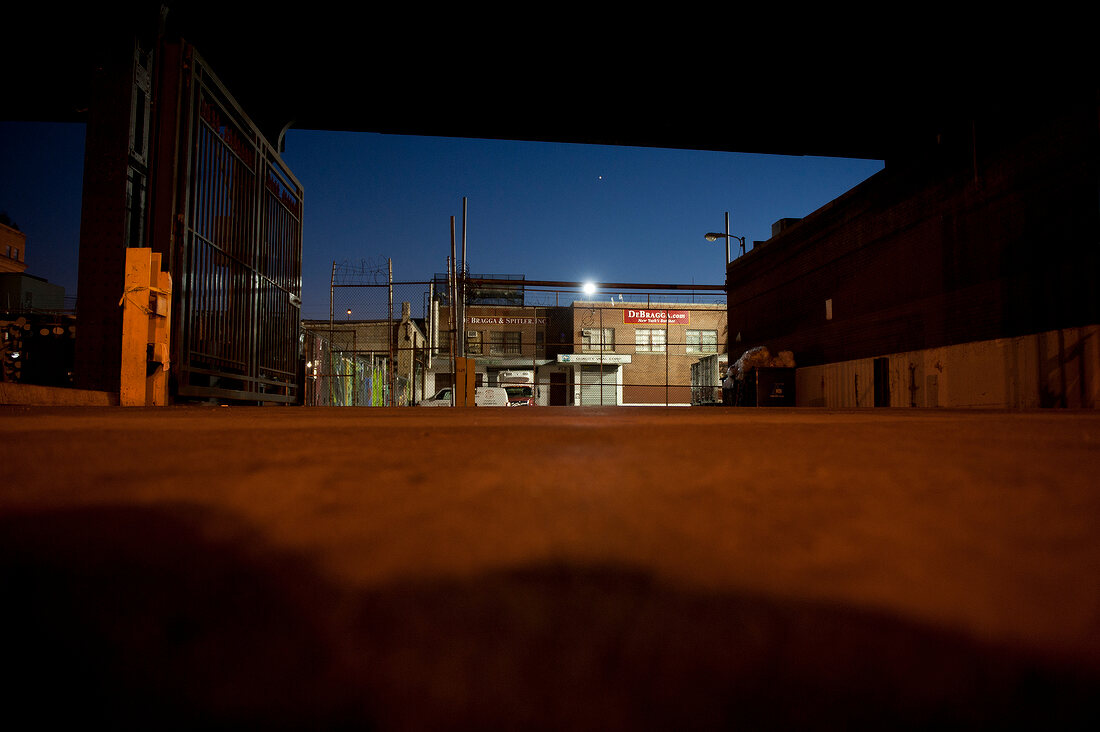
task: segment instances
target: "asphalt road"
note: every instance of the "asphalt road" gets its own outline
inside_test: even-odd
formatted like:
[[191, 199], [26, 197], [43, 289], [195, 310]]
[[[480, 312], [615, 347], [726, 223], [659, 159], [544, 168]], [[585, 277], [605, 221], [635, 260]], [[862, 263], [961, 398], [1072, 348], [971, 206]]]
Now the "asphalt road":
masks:
[[39, 728], [77, 721], [116, 728], [409, 729], [659, 729], [1095, 727], [1100, 683], [1100, 414], [1076, 412], [738, 410], [722, 408], [346, 409], [177, 407], [161, 409], [0, 407], [5, 462], [0, 493], [0, 571], [6, 718]]

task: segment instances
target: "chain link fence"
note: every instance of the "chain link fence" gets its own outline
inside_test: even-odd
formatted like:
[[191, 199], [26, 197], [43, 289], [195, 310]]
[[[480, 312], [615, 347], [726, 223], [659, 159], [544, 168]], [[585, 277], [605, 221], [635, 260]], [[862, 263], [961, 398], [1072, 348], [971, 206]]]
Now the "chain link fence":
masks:
[[474, 359], [477, 386], [505, 387], [511, 403], [546, 406], [693, 405], [721, 403], [721, 381], [727, 366], [728, 333], [724, 293], [711, 287], [622, 285], [598, 295], [585, 295], [577, 285], [532, 283], [516, 277], [480, 275], [467, 278], [464, 309], [460, 298], [452, 298], [445, 274], [428, 281], [394, 282], [388, 267], [334, 265], [329, 320], [304, 320], [305, 404], [320, 406], [405, 406], [423, 403], [450, 404], [447, 390], [453, 386], [454, 355]]

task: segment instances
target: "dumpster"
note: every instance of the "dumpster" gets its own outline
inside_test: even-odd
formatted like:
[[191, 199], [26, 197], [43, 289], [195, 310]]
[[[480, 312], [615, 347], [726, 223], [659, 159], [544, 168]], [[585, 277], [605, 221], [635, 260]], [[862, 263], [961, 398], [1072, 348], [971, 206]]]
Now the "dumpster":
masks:
[[730, 384], [728, 397], [734, 406], [795, 406], [795, 372], [793, 354], [789, 351], [782, 351], [774, 357], [766, 347], [757, 347], [745, 352], [729, 369], [730, 374], [725, 381]]
[[778, 367], [754, 367], [746, 374], [744, 395], [745, 401], [739, 406], [795, 406], [795, 369]]

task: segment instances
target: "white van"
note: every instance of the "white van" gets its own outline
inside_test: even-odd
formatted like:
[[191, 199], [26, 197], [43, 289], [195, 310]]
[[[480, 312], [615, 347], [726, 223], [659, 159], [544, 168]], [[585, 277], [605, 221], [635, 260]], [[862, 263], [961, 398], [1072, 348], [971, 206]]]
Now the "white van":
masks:
[[509, 406], [509, 396], [507, 390], [502, 387], [477, 387], [475, 390], [475, 406], [498, 406], [505, 407]]
[[534, 385], [534, 372], [530, 370], [511, 370], [507, 371], [501, 371], [498, 377], [500, 385], [505, 388], [508, 393], [510, 406], [534, 406], [536, 403]]
[[[509, 399], [508, 392], [503, 387], [476, 387], [475, 392], [475, 406], [509, 406]], [[447, 387], [439, 391], [433, 396], [420, 402], [418, 406], [452, 406], [452, 387]]]

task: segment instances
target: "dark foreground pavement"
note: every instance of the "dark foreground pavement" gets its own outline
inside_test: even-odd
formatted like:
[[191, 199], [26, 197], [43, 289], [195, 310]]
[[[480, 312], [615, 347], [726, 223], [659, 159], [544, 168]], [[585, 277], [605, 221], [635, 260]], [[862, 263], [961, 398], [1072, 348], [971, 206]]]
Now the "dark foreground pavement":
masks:
[[276, 408], [60, 409], [3, 407], [0, 416], [5, 462], [0, 498], [0, 657], [5, 677], [0, 725], [13, 730], [71, 725], [153, 729], [689, 729], [1006, 727], [1091, 728], [1097, 723], [1100, 672], [1100, 413], [679, 409], [310, 409]]

